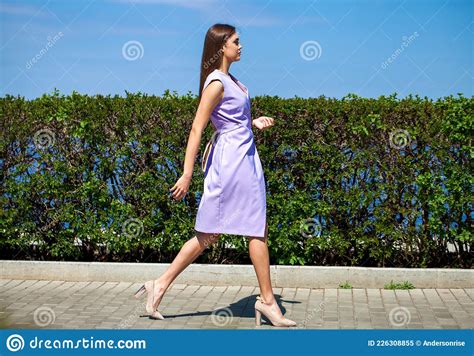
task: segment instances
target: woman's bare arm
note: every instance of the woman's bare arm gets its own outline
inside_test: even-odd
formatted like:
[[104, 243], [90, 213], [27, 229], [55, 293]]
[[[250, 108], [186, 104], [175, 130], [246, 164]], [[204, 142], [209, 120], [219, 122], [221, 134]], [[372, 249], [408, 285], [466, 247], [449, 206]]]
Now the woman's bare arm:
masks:
[[173, 191], [173, 198], [179, 200], [187, 193], [192, 176], [196, 157], [199, 149], [202, 133], [209, 121], [213, 110], [223, 97], [224, 91], [222, 82], [216, 80], [212, 82], [204, 89], [189, 136], [185, 156], [183, 174], [169, 191]]
[[215, 80], [208, 85], [203, 92], [199, 106], [189, 135], [184, 166], [183, 175], [191, 177], [192, 175], [196, 156], [198, 152], [201, 140], [202, 133], [207, 126], [212, 112], [222, 98], [223, 90], [223, 86], [221, 82], [217, 80]]

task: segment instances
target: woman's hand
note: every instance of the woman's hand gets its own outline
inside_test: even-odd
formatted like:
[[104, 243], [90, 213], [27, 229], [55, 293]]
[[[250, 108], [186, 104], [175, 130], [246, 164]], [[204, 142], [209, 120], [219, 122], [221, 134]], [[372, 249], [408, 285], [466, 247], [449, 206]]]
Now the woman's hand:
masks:
[[182, 199], [187, 192], [192, 178], [183, 174], [178, 180], [175, 184], [175, 185], [169, 190], [173, 192], [172, 196], [175, 200], [179, 200]]
[[259, 129], [262, 130], [264, 130], [274, 125], [274, 119], [270, 117], [262, 116], [254, 120], [253, 121], [253, 125]]

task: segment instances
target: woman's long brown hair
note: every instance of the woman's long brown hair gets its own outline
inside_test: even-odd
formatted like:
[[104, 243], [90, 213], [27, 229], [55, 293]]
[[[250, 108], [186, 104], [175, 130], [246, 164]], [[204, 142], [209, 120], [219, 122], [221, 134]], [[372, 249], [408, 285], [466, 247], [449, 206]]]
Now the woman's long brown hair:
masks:
[[227, 24], [215, 24], [208, 29], [205, 38], [201, 63], [199, 94], [199, 101], [201, 97], [204, 83], [208, 75], [215, 69], [219, 68], [222, 62], [223, 55], [222, 48], [229, 37], [230, 38], [236, 31], [235, 27]]

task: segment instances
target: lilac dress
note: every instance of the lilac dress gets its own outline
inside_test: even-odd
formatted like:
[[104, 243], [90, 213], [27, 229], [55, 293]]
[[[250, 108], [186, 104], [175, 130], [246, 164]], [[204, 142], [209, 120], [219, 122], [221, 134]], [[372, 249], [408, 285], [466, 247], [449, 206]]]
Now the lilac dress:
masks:
[[211, 120], [218, 132], [214, 147], [210, 152], [204, 176], [204, 191], [199, 206], [196, 218], [195, 227], [196, 231], [208, 233], [221, 233], [254, 237], [264, 237], [266, 224], [266, 199], [265, 182], [261, 162], [255, 145], [251, 122], [250, 99], [247, 88], [234, 77], [216, 69], [207, 76], [203, 87], [203, 91], [211, 81], [218, 80], [222, 82], [224, 89], [224, 97], [217, 105], [211, 115]]

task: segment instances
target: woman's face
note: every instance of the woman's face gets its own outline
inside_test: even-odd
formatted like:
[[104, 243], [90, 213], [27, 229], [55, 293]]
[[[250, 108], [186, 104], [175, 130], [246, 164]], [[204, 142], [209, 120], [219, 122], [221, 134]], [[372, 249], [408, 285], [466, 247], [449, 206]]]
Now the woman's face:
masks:
[[239, 35], [235, 32], [226, 42], [226, 43], [223, 48], [223, 55], [231, 62], [240, 60], [240, 58], [241, 54], [240, 54], [242, 47], [240, 43]]

